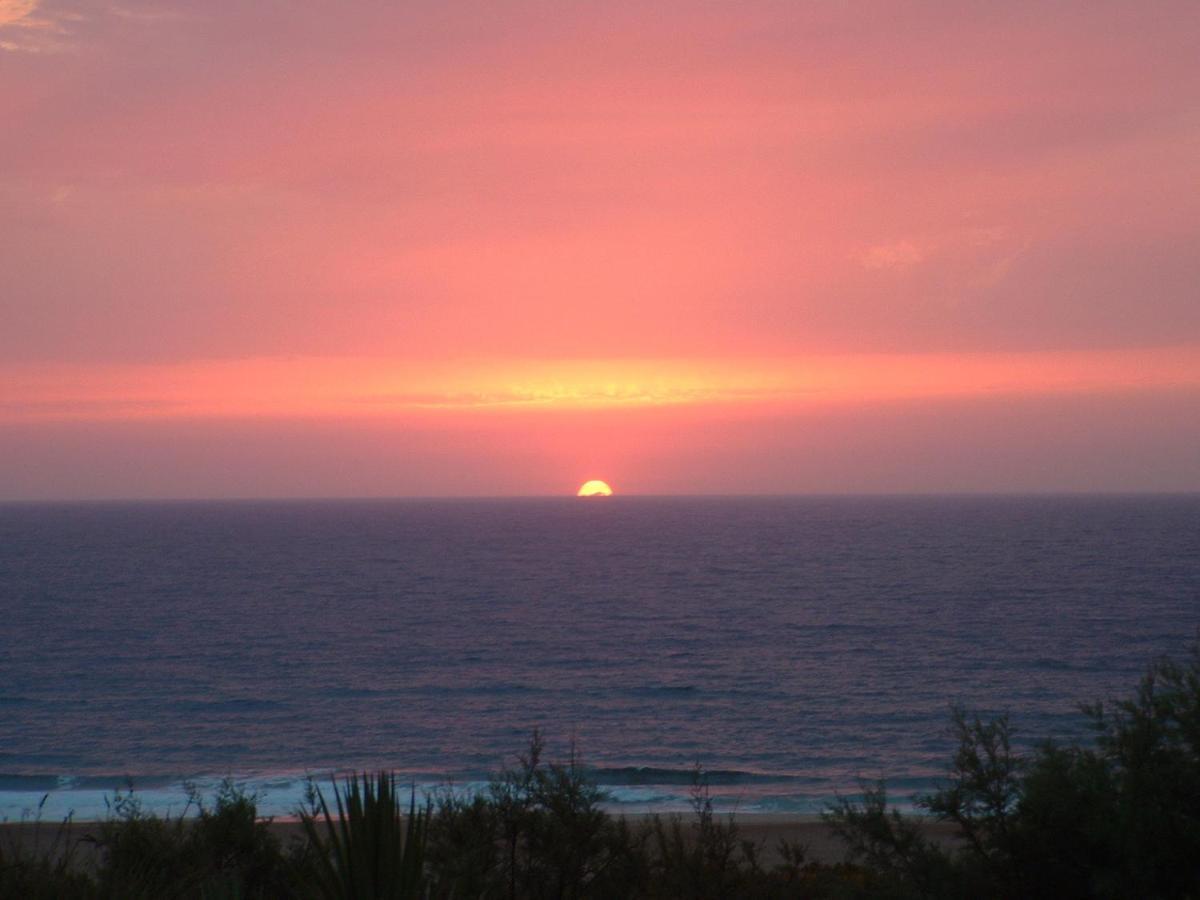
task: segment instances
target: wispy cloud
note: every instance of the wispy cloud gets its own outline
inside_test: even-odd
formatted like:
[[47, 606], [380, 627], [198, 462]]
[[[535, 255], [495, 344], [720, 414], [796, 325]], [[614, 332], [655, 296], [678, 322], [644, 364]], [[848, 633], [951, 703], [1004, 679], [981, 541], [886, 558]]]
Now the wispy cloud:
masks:
[[927, 251], [916, 243], [907, 239], [894, 242], [881, 244], [870, 247], [859, 256], [861, 264], [868, 269], [895, 269], [902, 270], [910, 268], [926, 259]]
[[47, 10], [39, 0], [0, 0], [0, 51], [32, 53], [60, 52], [70, 47], [70, 25], [83, 19], [81, 14], [64, 10]]
[[29, 28], [29, 19], [38, 7], [38, 0], [0, 0], [0, 27], [15, 25]]
[[111, 15], [121, 19], [140, 22], [178, 21], [188, 17], [182, 10], [166, 9], [138, 9], [130, 6], [119, 4], [111, 4], [106, 11]]
[[841, 406], [916, 399], [1194, 388], [1200, 385], [1200, 357], [1192, 346], [1154, 350], [1077, 353], [829, 355], [790, 359], [543, 361], [416, 366], [385, 359], [266, 358], [169, 365], [90, 367], [0, 366], [0, 422], [54, 419], [260, 418], [367, 418], [402, 415], [476, 416], [504, 412], [544, 413], [719, 406], [746, 410], [794, 410], [831, 404]]
[[158, 9], [152, 8], [143, 9], [123, 4], [101, 5], [82, 7], [69, 2], [61, 3], [44, 0], [0, 0], [0, 51], [36, 54], [61, 53], [76, 49], [85, 35], [84, 26], [102, 26], [105, 19], [131, 28], [194, 18], [191, 13], [169, 8]]

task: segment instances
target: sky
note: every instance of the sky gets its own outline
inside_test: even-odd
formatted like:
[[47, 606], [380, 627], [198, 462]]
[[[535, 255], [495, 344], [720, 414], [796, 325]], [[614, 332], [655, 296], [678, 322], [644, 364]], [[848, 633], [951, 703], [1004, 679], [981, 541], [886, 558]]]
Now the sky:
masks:
[[977, 3], [619, 2], [72, 2], [0, 0], [0, 499], [573, 494], [584, 479], [605, 478], [618, 493], [1200, 491], [1200, 3]]

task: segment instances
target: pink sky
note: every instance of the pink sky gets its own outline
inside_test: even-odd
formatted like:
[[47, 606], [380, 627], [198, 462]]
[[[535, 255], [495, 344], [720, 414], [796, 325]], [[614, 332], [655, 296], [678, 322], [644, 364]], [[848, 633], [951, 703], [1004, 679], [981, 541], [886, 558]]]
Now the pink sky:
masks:
[[606, 478], [620, 492], [1200, 490], [1200, 4], [1180, 3], [412, 3], [66, 3], [0, 1], [0, 498], [571, 493], [584, 478]]

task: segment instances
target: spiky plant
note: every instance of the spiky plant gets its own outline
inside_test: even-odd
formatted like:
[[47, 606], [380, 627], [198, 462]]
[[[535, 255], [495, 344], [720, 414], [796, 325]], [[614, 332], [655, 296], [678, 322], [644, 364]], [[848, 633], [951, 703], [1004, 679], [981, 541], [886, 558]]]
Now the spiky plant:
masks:
[[375, 774], [352, 774], [339, 783], [332, 779], [336, 815], [330, 809], [320, 789], [316, 788], [312, 810], [301, 812], [303, 827], [310, 844], [314, 847], [311, 888], [316, 896], [332, 900], [410, 900], [426, 896], [424, 860], [429, 808], [416, 808], [414, 789], [405, 817], [397, 789], [397, 780], [393, 773], [382, 771]]

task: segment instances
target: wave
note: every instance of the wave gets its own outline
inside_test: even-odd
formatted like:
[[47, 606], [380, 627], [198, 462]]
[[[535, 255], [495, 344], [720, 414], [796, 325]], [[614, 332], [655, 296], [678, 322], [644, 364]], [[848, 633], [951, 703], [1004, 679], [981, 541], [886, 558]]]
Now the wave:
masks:
[[[637, 766], [587, 768], [588, 777], [604, 788], [653, 786], [688, 787], [699, 784], [715, 787], [746, 785], [801, 785], [821, 782], [821, 777], [724, 769], [696, 771], [692, 769]], [[36, 774], [16, 774], [0, 773], [0, 791], [129, 790], [148, 790], [193, 783], [203, 786], [218, 783], [226, 776], [216, 775], [109, 774], [73, 775], [48, 773]], [[310, 778], [326, 781], [330, 773], [322, 771], [310, 773], [270, 773], [228, 776], [237, 784], [284, 787], [297, 783], [306, 783]], [[483, 773], [468, 773], [459, 777], [441, 776], [431, 773], [400, 773], [404, 779], [421, 787], [486, 785], [489, 777]]]
[[[79, 822], [102, 821], [112, 816], [112, 802], [117, 791], [135, 790], [145, 811], [167, 815], [194, 814], [198, 809], [189, 802], [190, 787], [207, 803], [225, 778], [217, 776], [182, 777], [91, 775], [84, 776], [0, 774], [0, 822], [40, 819], [48, 821], [70, 817]], [[704, 773], [714, 811], [721, 813], [783, 813], [814, 815], [823, 811], [836, 794], [836, 787], [816, 777], [727, 769]], [[694, 807], [694, 770], [678, 768], [628, 766], [591, 769], [590, 774], [607, 796], [601, 805], [614, 813], [688, 814]], [[309, 774], [276, 772], [232, 777], [233, 782], [256, 798], [260, 814], [275, 817], [294, 817], [302, 807], [310, 778]], [[487, 778], [468, 778], [453, 781], [436, 775], [410, 773], [402, 776], [415, 792], [419, 803], [451, 793], [464, 796], [488, 791]], [[323, 790], [328, 790], [328, 775], [311, 776]], [[894, 798], [900, 807], [908, 808], [903, 789]], [[913, 779], [910, 786], [928, 789], [929, 784]], [[845, 795], [853, 798], [859, 793], [852, 788]]]
[[[156, 790], [180, 785], [191, 779], [174, 776], [152, 775], [75, 775], [53, 774], [12, 774], [0, 773], [0, 792], [109, 791], [127, 791], [131, 788], [138, 790]], [[213, 779], [203, 778], [197, 780], [207, 783]]]
[[790, 784], [811, 783], [821, 780], [811, 776], [783, 773], [771, 773], [749, 770], [721, 769], [670, 768], [647, 766], [626, 766], [622, 767], [599, 767], [590, 769], [589, 774], [601, 785], [677, 785], [688, 786], [705, 783], [710, 786], [724, 786], [762, 784]]

